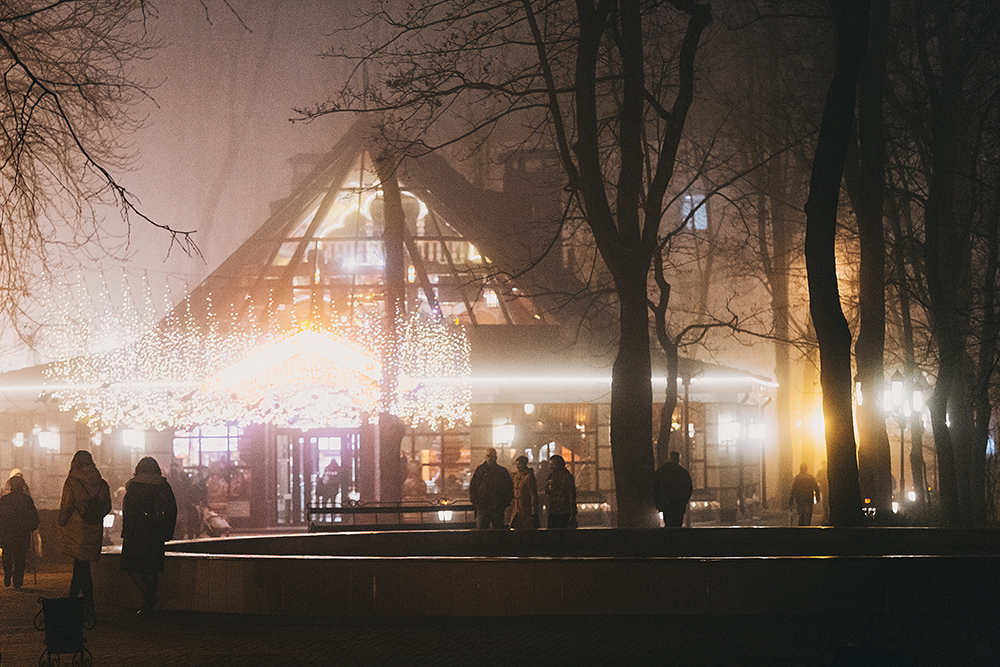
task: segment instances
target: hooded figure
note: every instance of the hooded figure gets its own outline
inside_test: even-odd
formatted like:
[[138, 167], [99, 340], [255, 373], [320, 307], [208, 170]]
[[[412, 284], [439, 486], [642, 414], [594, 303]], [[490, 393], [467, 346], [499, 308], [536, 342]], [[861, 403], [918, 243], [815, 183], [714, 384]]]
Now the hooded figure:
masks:
[[80, 450], [73, 457], [69, 474], [64, 484], [57, 522], [61, 529], [62, 551], [74, 559], [74, 567], [69, 596], [76, 597], [81, 594], [93, 605], [93, 587], [89, 562], [99, 560], [103, 541], [103, 522], [87, 523], [83, 516], [89, 499], [96, 497], [106, 502], [106, 507], [110, 508], [111, 501], [109, 488], [93, 461], [92, 455], [88, 451]]
[[546, 482], [545, 491], [549, 498], [549, 514], [547, 527], [551, 529], [576, 527], [577, 509], [575, 479], [566, 467], [565, 459], [560, 455], [554, 455], [550, 457], [551, 471]]
[[21, 470], [17, 468], [12, 468], [9, 474], [9, 478], [3, 487], [2, 491], [0, 491], [0, 496], [5, 495], [11, 492], [11, 479], [18, 476], [25, 485], [24, 490], [30, 497], [30, 491], [27, 486], [26, 481]]
[[39, 526], [39, 516], [32, 499], [27, 491], [27, 486], [22, 477], [18, 475], [9, 478], [9, 492], [0, 497], [0, 548], [3, 552], [2, 558], [4, 574], [4, 586], [20, 589], [23, 583], [26, 559], [30, 545], [32, 532]]
[[147, 613], [153, 610], [157, 601], [156, 594], [158, 574], [163, 570], [164, 562], [165, 542], [173, 538], [177, 516], [177, 505], [171, 488], [154, 457], [144, 457], [137, 464], [133, 478], [126, 483], [126, 491], [123, 499], [122, 532], [123, 543], [121, 552], [120, 569], [127, 572], [143, 596], [143, 603], [140, 613]]

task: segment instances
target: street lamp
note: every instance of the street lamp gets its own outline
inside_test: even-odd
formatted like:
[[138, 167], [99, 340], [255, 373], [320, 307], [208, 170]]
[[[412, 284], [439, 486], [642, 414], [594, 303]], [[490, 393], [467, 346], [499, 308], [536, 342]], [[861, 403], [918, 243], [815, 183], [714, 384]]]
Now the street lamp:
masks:
[[918, 401], [922, 402], [922, 392], [914, 391], [907, 381], [904, 375], [897, 369], [893, 373], [890, 379], [890, 389], [886, 391], [884, 398], [884, 404], [886, 411], [890, 411], [896, 416], [900, 426], [899, 469], [899, 501], [904, 500], [905, 478], [905, 460], [904, 456], [906, 419], [910, 417], [913, 405]]

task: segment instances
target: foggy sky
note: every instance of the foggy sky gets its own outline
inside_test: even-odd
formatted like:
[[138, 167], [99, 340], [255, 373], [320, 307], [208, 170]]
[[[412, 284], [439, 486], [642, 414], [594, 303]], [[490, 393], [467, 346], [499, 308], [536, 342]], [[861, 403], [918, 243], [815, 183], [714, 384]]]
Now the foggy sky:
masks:
[[310, 124], [291, 124], [292, 108], [320, 101], [335, 87], [339, 66], [316, 55], [331, 43], [325, 34], [351, 3], [332, 0], [231, 0], [247, 28], [219, 3], [208, 3], [211, 23], [197, 2], [161, 2], [154, 28], [165, 43], [141, 68], [140, 77], [158, 84], [152, 92], [158, 106], [147, 105], [148, 118], [143, 129], [132, 137], [138, 157], [132, 172], [119, 175], [122, 182], [139, 200], [142, 211], [157, 222], [182, 230], [198, 230], [195, 239], [206, 260], [190, 259], [176, 249], [166, 259], [168, 236], [141, 223], [133, 225], [134, 257], [129, 264], [176, 279], [185, 278], [193, 288], [269, 217], [269, 203], [289, 194], [291, 170], [287, 161], [299, 153], [328, 151], [345, 121], [325, 118]]

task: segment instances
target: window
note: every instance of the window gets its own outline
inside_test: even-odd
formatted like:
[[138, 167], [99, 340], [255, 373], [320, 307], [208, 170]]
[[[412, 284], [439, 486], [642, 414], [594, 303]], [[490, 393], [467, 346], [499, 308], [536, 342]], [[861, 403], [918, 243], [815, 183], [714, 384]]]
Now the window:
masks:
[[181, 430], [175, 431], [173, 443], [174, 457], [182, 459], [181, 463], [186, 467], [206, 466], [215, 461], [235, 463], [238, 458], [238, 441], [243, 432], [242, 428], [234, 424], [230, 424], [201, 426], [187, 431]]
[[682, 201], [682, 218], [691, 229], [698, 230], [708, 230], [708, 206], [704, 195], [700, 194], [688, 194], [683, 196]]

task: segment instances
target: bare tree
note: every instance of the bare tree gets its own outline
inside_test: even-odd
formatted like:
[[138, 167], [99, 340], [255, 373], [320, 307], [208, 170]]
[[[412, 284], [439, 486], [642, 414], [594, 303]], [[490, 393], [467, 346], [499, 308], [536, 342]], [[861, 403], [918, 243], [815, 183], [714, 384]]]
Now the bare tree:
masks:
[[831, 523], [835, 525], [857, 525], [862, 519], [852, 412], [851, 334], [840, 303], [835, 256], [835, 241], [840, 188], [854, 116], [858, 81], [865, 57], [870, 19], [870, 0], [830, 0], [837, 34], [836, 67], [827, 95], [813, 166], [808, 199], [806, 204], [807, 228], [805, 245], [811, 314], [819, 342], [828, 465]]
[[0, 62], [3, 68], [0, 108], [0, 308], [6, 325], [27, 336], [25, 303], [40, 275], [56, 269], [64, 251], [103, 254], [111, 237], [102, 221], [111, 205], [128, 225], [134, 216], [164, 231], [187, 252], [198, 252], [190, 234], [161, 225], [143, 215], [113, 173], [127, 164], [130, 154], [123, 137], [138, 124], [133, 107], [146, 96], [143, 86], [131, 78], [130, 66], [153, 46], [145, 25], [153, 7], [143, 0], [23, 0], [3, 3], [0, 9]]
[[[366, 25], [379, 27], [358, 57], [356, 75], [340, 97], [302, 112], [304, 118], [343, 111], [372, 111], [390, 117], [394, 128], [405, 127], [424, 150], [502, 127], [517, 127], [520, 136], [543, 140], [557, 151], [572, 194], [576, 198], [613, 281], [619, 308], [618, 350], [612, 373], [611, 440], [619, 521], [622, 526], [654, 526], [655, 517], [652, 499], [652, 402], [647, 281], [682, 132], [694, 95], [694, 63], [701, 35], [711, 21], [710, 7], [690, 0], [644, 3], [639, 0], [535, 3], [528, 0], [420, 0], [397, 11], [382, 2], [362, 17]], [[471, 106], [457, 102], [480, 99], [483, 113], [475, 118], [458, 115]], [[443, 129], [442, 120], [462, 123]]]

